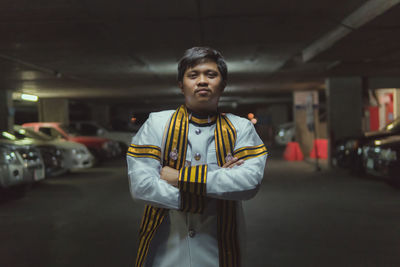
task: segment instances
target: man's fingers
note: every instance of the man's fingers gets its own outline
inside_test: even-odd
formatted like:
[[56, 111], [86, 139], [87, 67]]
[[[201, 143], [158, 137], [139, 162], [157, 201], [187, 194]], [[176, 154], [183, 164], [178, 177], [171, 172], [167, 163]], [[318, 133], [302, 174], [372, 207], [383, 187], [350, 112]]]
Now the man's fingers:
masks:
[[232, 160], [226, 162], [222, 167], [223, 168], [229, 168], [230, 165], [237, 161], [237, 158], [233, 158]]
[[228, 168], [233, 164], [236, 162], [237, 162], [238, 158], [234, 157], [233, 159], [225, 163], [222, 167], [223, 168]]
[[233, 168], [235, 166], [239, 166], [243, 164], [244, 162], [244, 160], [240, 160], [230, 165], [228, 168]]

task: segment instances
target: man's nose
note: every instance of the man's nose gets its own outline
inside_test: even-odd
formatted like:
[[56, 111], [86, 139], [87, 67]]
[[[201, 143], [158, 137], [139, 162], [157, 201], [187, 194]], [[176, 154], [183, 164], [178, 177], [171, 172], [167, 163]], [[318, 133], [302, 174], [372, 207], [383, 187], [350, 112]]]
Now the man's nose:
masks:
[[206, 84], [206, 85], [208, 84], [208, 80], [206, 76], [207, 75], [199, 75], [199, 77], [197, 83], [198, 85], [202, 85]]

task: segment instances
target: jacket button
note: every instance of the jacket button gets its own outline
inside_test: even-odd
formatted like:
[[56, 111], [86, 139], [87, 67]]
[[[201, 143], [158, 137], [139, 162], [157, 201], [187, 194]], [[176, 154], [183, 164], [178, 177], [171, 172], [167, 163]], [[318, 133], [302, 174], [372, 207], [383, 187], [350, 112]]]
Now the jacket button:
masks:
[[201, 157], [200, 153], [195, 153], [194, 157], [196, 161], [198, 161], [202, 158]]
[[197, 128], [195, 131], [195, 132], [198, 136], [201, 132], [201, 130]]
[[188, 233], [189, 237], [193, 238], [196, 234], [195, 230], [191, 229], [190, 229]]

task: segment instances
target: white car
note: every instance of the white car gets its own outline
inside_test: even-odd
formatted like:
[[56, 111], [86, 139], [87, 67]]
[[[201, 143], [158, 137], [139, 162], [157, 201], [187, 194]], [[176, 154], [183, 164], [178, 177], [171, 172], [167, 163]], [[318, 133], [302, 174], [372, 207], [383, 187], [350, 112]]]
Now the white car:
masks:
[[58, 138], [54, 138], [45, 134], [40, 132], [36, 132], [33, 130], [28, 128], [24, 128], [20, 126], [14, 126], [14, 131], [20, 134], [25, 136], [36, 140], [41, 143], [55, 146], [63, 151], [63, 165], [64, 169], [69, 170], [73, 170], [80, 169], [89, 168], [93, 166], [95, 160], [93, 155], [89, 151], [85, 145], [75, 142], [68, 141], [64, 139]]

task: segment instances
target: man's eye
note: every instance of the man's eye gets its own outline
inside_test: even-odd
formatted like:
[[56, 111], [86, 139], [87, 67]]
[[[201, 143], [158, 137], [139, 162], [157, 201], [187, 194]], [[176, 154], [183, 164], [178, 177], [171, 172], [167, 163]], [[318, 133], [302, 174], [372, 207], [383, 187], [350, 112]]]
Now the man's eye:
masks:
[[198, 76], [195, 74], [190, 74], [187, 76], [191, 79], [195, 78]]
[[215, 73], [208, 73], [208, 77], [213, 78], [217, 77], [217, 74]]

